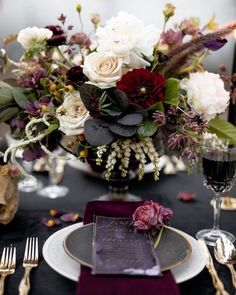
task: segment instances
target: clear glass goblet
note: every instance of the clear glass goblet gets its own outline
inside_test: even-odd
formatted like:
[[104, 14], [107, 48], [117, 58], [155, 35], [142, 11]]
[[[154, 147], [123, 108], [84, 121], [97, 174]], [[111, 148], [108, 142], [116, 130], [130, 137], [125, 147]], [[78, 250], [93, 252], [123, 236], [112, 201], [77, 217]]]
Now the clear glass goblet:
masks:
[[206, 229], [199, 231], [196, 235], [197, 239], [203, 238], [208, 245], [214, 246], [217, 239], [224, 235], [228, 237], [231, 242], [235, 242], [235, 236], [232, 234], [219, 228], [220, 209], [221, 205], [222, 197], [222, 193], [228, 192], [232, 188], [233, 184], [236, 174], [236, 146], [225, 144], [222, 147], [218, 146], [210, 147], [206, 145], [201, 145], [201, 149], [202, 165], [204, 180], [204, 185], [215, 193], [214, 202], [214, 221], [212, 229]]
[[46, 186], [42, 189], [36, 193], [42, 197], [45, 197], [53, 199], [57, 198], [64, 197], [68, 194], [69, 190], [69, 188], [65, 186], [59, 184], [62, 178], [64, 173], [64, 169], [65, 161], [60, 159], [56, 159], [55, 157], [48, 156], [49, 172], [49, 185]]
[[[43, 187], [43, 186], [42, 182], [35, 178], [31, 177], [23, 177], [18, 183], [18, 190], [22, 192], [32, 192], [37, 191]], [[22, 164], [25, 170], [28, 174], [32, 174], [34, 162], [31, 162], [25, 161], [23, 159]]]

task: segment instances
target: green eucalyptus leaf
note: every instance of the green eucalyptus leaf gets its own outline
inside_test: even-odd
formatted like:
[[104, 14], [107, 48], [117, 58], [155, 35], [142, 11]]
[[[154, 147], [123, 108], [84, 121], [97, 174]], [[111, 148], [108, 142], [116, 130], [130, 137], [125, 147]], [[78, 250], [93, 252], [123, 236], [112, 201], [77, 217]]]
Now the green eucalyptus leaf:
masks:
[[149, 137], [154, 135], [158, 128], [157, 124], [153, 121], [149, 120], [146, 120], [143, 125], [141, 125], [138, 129], [138, 133], [140, 137]]
[[[11, 88], [7, 86], [5, 86], [3, 85], [6, 83], [3, 82], [1, 83], [0, 88], [0, 107], [5, 106], [6, 106], [11, 103], [12, 103], [13, 99], [12, 92]], [[4, 84], [2, 84], [2, 83], [4, 83]]]
[[156, 103], [147, 109], [145, 110], [147, 111], [151, 110], [149, 111], [154, 111], [158, 110], [164, 112], [164, 107], [162, 102], [157, 102], [159, 103]]
[[16, 87], [12, 88], [12, 93], [13, 97], [16, 102], [21, 108], [25, 109], [28, 101], [29, 101], [28, 97], [25, 94], [25, 89], [19, 88], [20, 87]]
[[0, 88], [5, 88], [6, 87], [12, 89], [12, 86], [8, 83], [4, 81], [0, 81]]
[[231, 123], [221, 119], [217, 117], [208, 122], [208, 132], [213, 133], [214, 133], [220, 138], [228, 139], [232, 144], [236, 144], [236, 127], [232, 124]]
[[165, 91], [165, 99], [164, 101], [165, 103], [177, 106], [179, 102], [178, 94], [180, 87], [180, 83], [178, 79], [174, 78], [170, 78], [166, 80], [165, 85], [166, 90]]
[[19, 108], [17, 107], [9, 107], [0, 112], [0, 122], [5, 122], [9, 120], [17, 115], [19, 111]]

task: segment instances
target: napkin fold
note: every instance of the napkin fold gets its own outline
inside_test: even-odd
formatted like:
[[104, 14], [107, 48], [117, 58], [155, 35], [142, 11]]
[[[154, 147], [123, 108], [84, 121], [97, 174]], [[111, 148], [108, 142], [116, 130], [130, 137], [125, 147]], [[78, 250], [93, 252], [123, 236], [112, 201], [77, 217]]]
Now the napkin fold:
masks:
[[[162, 277], [139, 277], [112, 275], [91, 275], [91, 269], [81, 265], [81, 271], [76, 292], [77, 295], [126, 295], [130, 294], [141, 295], [145, 294], [152, 295], [179, 295], [180, 292], [171, 272], [169, 271], [164, 272]], [[99, 201], [92, 201], [87, 204], [84, 217], [84, 224], [93, 222], [94, 216], [95, 215], [114, 217], [131, 217], [137, 207], [143, 204], [143, 202]]]

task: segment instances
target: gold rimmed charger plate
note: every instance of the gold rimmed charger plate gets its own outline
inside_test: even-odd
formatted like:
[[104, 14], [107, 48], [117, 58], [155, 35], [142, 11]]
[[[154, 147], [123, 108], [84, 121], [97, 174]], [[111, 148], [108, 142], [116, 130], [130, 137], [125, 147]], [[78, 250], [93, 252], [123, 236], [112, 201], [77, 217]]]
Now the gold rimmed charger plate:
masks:
[[[171, 227], [165, 227], [159, 244], [155, 252], [159, 260], [161, 266], [161, 270], [164, 271], [172, 269], [180, 265], [186, 261], [189, 257], [192, 251], [190, 243], [179, 233], [175, 229]], [[78, 228], [69, 234], [64, 240], [64, 248], [67, 254], [82, 265], [92, 268], [93, 264], [92, 259], [92, 251], [93, 229], [93, 223], [91, 223]]]

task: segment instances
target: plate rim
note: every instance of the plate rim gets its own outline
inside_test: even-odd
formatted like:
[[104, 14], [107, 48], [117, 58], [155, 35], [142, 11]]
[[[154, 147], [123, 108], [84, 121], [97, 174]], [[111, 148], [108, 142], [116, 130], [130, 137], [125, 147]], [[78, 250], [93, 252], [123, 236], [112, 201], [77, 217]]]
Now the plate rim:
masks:
[[[63, 238], [59, 244], [58, 240], [60, 240], [63, 235], [65, 236], [69, 232], [77, 227], [82, 226], [82, 222], [80, 223], [72, 224], [58, 230], [49, 236], [46, 240], [43, 246], [42, 253], [45, 261], [49, 266], [52, 269], [58, 274], [72, 281], [77, 282], [80, 274], [80, 264], [76, 262], [64, 251], [63, 244]], [[188, 272], [184, 269], [180, 271], [180, 275], [178, 272], [179, 268], [174, 269], [172, 273], [177, 284], [185, 282], [193, 278], [199, 274], [204, 268], [206, 264], [207, 259], [203, 248], [199, 244], [195, 238], [189, 234], [181, 230], [177, 229], [175, 230], [185, 235], [187, 240], [189, 241], [192, 247], [194, 256], [197, 255], [194, 260], [191, 261], [191, 255], [189, 259], [191, 266], [192, 272]], [[65, 252], [66, 261], [70, 266], [71, 272], [65, 272], [64, 267], [57, 263], [60, 260], [53, 261], [50, 257], [50, 247], [53, 241], [56, 241], [56, 246]], [[194, 261], [198, 261], [197, 267], [193, 265]], [[183, 264], [180, 268], [183, 266], [185, 268], [190, 267]]]
[[[192, 247], [189, 241], [179, 232], [175, 230], [175, 228], [168, 226], [164, 226], [164, 228], [166, 228], [173, 232], [182, 239], [185, 243], [187, 247], [188, 253], [183, 259], [174, 264], [172, 264], [168, 267], [164, 268], [161, 269], [162, 272], [169, 270], [171, 270], [179, 266], [188, 260], [190, 256], [192, 253]], [[66, 242], [67, 239], [76, 231], [82, 228], [83, 228], [93, 225], [91, 224], [95, 224], [92, 222], [87, 224], [86, 224], [79, 227], [70, 232], [64, 239], [63, 242], [63, 246], [66, 253], [73, 259], [80, 264], [88, 267], [92, 269], [93, 265], [77, 257], [71, 253], [67, 247]]]

